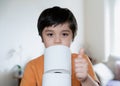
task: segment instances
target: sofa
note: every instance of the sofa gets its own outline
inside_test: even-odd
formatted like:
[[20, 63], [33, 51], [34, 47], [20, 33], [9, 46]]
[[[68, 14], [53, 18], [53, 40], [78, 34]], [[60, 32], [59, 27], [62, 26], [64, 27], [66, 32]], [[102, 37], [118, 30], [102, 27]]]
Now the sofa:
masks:
[[94, 70], [101, 84], [101, 86], [120, 86], [120, 57], [110, 56], [108, 60], [109, 61], [103, 62], [98, 63], [94, 65], [93, 66]]

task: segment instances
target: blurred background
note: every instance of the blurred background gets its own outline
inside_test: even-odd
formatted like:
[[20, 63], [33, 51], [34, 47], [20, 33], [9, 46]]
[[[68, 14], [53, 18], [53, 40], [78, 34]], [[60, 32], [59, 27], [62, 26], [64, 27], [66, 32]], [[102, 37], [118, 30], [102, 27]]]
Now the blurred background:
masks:
[[[19, 80], [21, 78], [24, 71], [24, 68], [27, 62], [35, 58], [36, 58], [44, 53], [44, 47], [40, 37], [38, 34], [37, 27], [37, 21], [40, 14], [43, 10], [49, 7], [58, 6], [70, 9], [76, 17], [78, 25], [78, 31], [74, 41], [71, 46], [71, 51], [74, 53], [78, 53], [80, 48], [84, 48], [86, 53], [90, 58], [94, 66], [96, 72], [102, 83], [102, 86], [106, 86], [106, 85], [110, 80], [114, 80], [119, 81], [119, 77], [115, 77], [119, 74], [120, 68], [120, 44], [120, 39], [119, 41], [120, 36], [119, 31], [120, 33], [120, 0], [67, 0], [0, 0], [0, 62], [0, 86], [18, 86]], [[103, 76], [103, 75], [104, 72], [109, 74], [105, 76]], [[104, 71], [102, 73], [99, 71]], [[8, 77], [10, 78], [5, 78]], [[102, 78], [105, 77], [107, 78]]]

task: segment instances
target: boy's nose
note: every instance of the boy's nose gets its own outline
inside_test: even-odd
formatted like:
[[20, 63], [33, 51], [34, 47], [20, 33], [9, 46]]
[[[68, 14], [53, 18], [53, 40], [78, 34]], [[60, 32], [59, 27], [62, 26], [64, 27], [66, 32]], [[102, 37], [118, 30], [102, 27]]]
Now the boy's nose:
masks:
[[59, 37], [55, 37], [54, 42], [58, 44], [62, 43], [61, 42], [61, 38], [58, 36]]

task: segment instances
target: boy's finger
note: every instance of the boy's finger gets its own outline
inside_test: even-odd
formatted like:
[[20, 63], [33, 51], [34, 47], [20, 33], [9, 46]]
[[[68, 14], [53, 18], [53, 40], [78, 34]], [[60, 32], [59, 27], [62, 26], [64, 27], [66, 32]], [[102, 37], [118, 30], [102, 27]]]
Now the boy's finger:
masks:
[[81, 48], [79, 53], [82, 57], [85, 53], [84, 50], [85, 49]]

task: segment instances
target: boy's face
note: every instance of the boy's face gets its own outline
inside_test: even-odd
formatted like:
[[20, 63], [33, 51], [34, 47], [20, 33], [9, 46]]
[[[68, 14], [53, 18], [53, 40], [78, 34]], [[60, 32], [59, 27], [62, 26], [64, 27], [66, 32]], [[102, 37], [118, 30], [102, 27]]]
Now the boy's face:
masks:
[[72, 41], [73, 35], [71, 29], [69, 27], [68, 23], [63, 23], [65, 24], [60, 24], [56, 26], [54, 26], [54, 25], [49, 27], [45, 27], [42, 33], [42, 37], [44, 44], [46, 48], [54, 45], [64, 45], [70, 47], [70, 45]]

